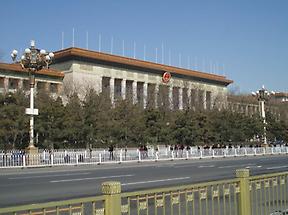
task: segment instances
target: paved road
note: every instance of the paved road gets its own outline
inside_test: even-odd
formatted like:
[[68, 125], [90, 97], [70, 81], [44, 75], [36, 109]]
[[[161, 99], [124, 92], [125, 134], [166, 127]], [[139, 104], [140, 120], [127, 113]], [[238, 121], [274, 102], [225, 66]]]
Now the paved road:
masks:
[[0, 207], [5, 207], [15, 205], [68, 199], [87, 196], [100, 195], [101, 183], [105, 181], [116, 180], [122, 182], [122, 191], [130, 191], [160, 187], [193, 183], [235, 177], [235, 170], [241, 168], [250, 168], [252, 175], [274, 172], [287, 171], [288, 167], [288, 156], [278, 156], [234, 158], [180, 161], [173, 161], [146, 163], [104, 165], [88, 166], [43, 168], [31, 169], [0, 169]]

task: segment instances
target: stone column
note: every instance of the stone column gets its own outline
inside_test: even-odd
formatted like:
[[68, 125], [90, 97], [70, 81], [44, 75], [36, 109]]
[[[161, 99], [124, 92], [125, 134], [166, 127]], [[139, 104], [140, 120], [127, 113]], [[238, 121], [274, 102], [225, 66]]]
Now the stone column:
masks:
[[143, 108], [145, 109], [147, 106], [148, 90], [148, 83], [145, 82], [143, 85]]
[[103, 77], [101, 76], [99, 76], [97, 80], [96, 91], [98, 93], [102, 93], [102, 81]]
[[172, 111], [174, 106], [173, 103], [173, 86], [169, 86], [169, 92], [168, 94], [169, 106]]
[[46, 82], [45, 85], [45, 91], [49, 93], [50, 91], [50, 83]]
[[111, 104], [114, 105], [114, 89], [115, 79], [114, 78], [110, 78], [109, 89], [110, 87], [110, 94]]
[[9, 78], [5, 77], [4, 78], [4, 91], [6, 94], [9, 90]]
[[207, 91], [203, 90], [203, 109], [206, 110], [207, 108], [206, 96], [206, 92]]
[[191, 88], [188, 88], [187, 92], [188, 104], [188, 108], [189, 110], [192, 106], [192, 104], [190, 103], [192, 103], [191, 99], [192, 101], [191, 96]]
[[23, 88], [23, 79], [19, 79], [18, 82], [18, 89], [22, 90]]
[[183, 88], [179, 88], [179, 110], [183, 110]]
[[133, 81], [132, 86], [132, 90], [133, 98], [132, 102], [133, 100], [133, 104], [136, 104], [137, 102], [137, 81]]
[[121, 82], [121, 96], [124, 101], [126, 98], [126, 79], [122, 79]]
[[155, 95], [154, 93], [155, 99], [155, 108], [158, 108], [158, 100], [159, 88], [159, 84], [155, 84], [155, 93], [154, 91]]
[[62, 94], [63, 90], [63, 84], [58, 83], [57, 86], [57, 92], [58, 96], [60, 94]]
[[231, 112], [234, 113], [234, 104], [231, 102], [230, 104]]
[[246, 104], [245, 109], [245, 115], [248, 116], [249, 116], [249, 109], [248, 104]]
[[201, 102], [199, 96], [200, 90], [199, 89], [195, 89], [195, 99], [194, 103], [195, 101], [194, 107], [196, 108], [200, 108], [200, 104]]

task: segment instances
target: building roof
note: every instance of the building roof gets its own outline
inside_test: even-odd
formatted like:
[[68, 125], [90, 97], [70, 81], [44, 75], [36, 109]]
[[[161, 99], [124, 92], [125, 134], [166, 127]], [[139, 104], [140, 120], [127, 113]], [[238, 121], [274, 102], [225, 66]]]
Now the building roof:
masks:
[[[28, 73], [28, 71], [22, 68], [20, 64], [18, 63], [9, 64], [5, 63], [0, 63], [0, 70], [10, 71], [24, 73]], [[44, 75], [54, 77], [63, 79], [64, 77], [64, 72], [61, 72], [57, 70], [53, 69], [43, 69], [41, 70], [36, 72], [36, 74]]]
[[226, 86], [234, 82], [226, 78], [225, 76], [206, 73], [193, 70], [184, 69], [166, 65], [150, 62], [145, 61], [131, 58], [113, 55], [85, 49], [78, 48], [72, 47], [74, 48], [69, 48], [54, 52], [55, 56], [55, 61], [59, 61], [64, 60], [68, 58], [78, 57], [83, 58], [89, 60], [102, 61], [106, 62], [131, 66], [144, 69], [149, 69], [161, 71], [169, 72], [173, 75], [173, 74], [177, 74], [207, 80], [218, 82]]
[[276, 92], [274, 96], [277, 97], [284, 97], [288, 98], [288, 93], [282, 92]]

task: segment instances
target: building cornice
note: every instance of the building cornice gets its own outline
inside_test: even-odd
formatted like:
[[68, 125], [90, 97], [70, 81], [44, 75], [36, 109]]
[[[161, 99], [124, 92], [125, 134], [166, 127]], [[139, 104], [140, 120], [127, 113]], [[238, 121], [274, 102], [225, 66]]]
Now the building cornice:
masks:
[[[22, 68], [20, 64], [18, 63], [10, 64], [4, 63], [0, 63], [0, 70], [17, 72], [22, 73], [27, 73], [28, 76], [28, 71]], [[60, 78], [63, 79], [64, 77], [64, 72], [61, 72], [57, 70], [53, 69], [43, 69], [41, 70], [36, 72], [36, 74], [48, 76], [56, 78]]]
[[124, 65], [136, 67], [144, 69], [150, 69], [165, 72], [170, 72], [172, 75], [175, 74], [186, 76], [199, 79], [218, 82], [226, 86], [234, 82], [226, 78], [225, 76], [212, 74], [191, 70], [170, 66], [136, 59], [125, 57], [113, 55], [85, 49], [78, 48], [72, 47], [74, 48], [69, 48], [54, 52], [55, 56], [55, 63], [63, 61], [67, 59], [73, 59], [73, 57], [77, 58], [78, 57], [89, 60], [101, 61], [106, 62]]

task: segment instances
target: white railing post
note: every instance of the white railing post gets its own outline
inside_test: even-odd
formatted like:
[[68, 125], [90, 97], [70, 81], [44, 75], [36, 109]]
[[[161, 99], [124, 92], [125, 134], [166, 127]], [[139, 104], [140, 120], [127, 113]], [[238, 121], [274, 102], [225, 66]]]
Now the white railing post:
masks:
[[52, 153], [50, 158], [51, 160], [51, 166], [55, 165], [54, 164], [54, 155]]
[[99, 164], [103, 163], [102, 162], [102, 156], [100, 152], [99, 154]]
[[85, 150], [84, 153], [84, 157], [86, 160], [87, 156], [87, 150]]
[[160, 152], [156, 151], [155, 156], [156, 159], [154, 160], [157, 161], [159, 160], [159, 153]]
[[247, 156], [247, 148], [244, 148], [244, 156]]
[[120, 159], [119, 163], [122, 163], [123, 160], [122, 155], [122, 149], [120, 149]]
[[138, 162], [141, 162], [141, 153], [139, 149], [138, 152]]
[[26, 156], [24, 154], [22, 158], [23, 163], [23, 167], [27, 166], [26, 165]]
[[224, 151], [224, 159], [227, 155], [227, 152], [225, 148]]
[[273, 156], [274, 152], [273, 147], [271, 147], [271, 153]]
[[234, 148], [234, 156], [237, 157], [237, 150], [238, 149]]
[[256, 148], [254, 148], [254, 156], [258, 155], [257, 154]]
[[171, 154], [171, 160], [174, 160], [174, 151], [172, 151]]
[[189, 158], [189, 152], [190, 151], [186, 150], [186, 160], [190, 159]]
[[215, 156], [215, 152], [213, 148], [212, 150], [212, 158], [216, 157]]
[[286, 154], [288, 154], [288, 147], [286, 147]]
[[263, 155], [265, 155], [266, 154], [266, 150], [263, 146]]
[[203, 152], [204, 151], [200, 150], [200, 159], [204, 158], [203, 157]]

